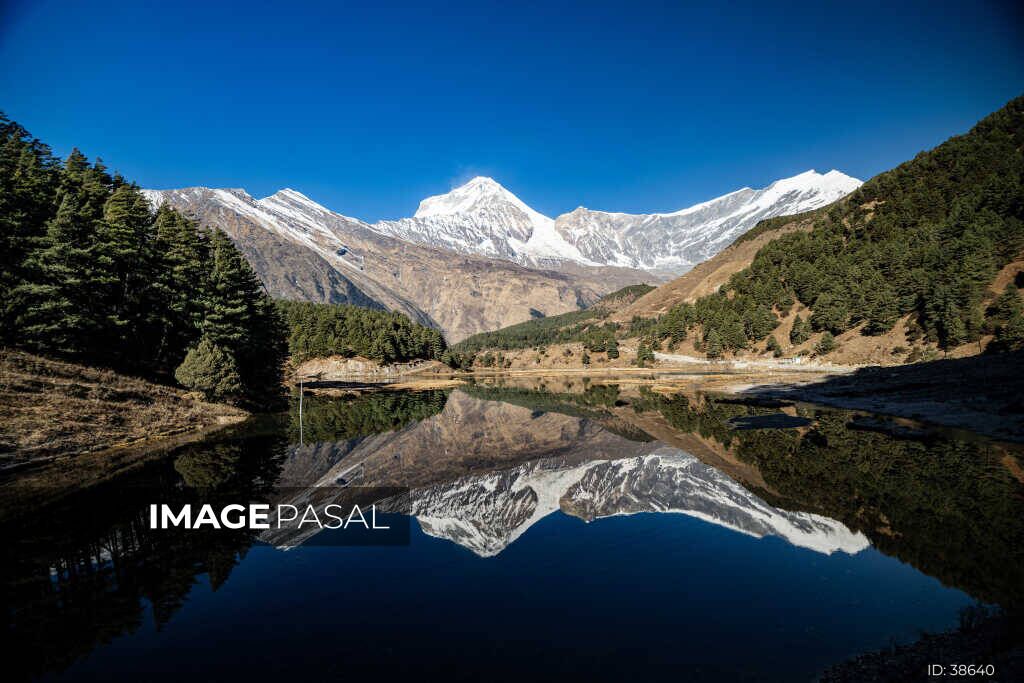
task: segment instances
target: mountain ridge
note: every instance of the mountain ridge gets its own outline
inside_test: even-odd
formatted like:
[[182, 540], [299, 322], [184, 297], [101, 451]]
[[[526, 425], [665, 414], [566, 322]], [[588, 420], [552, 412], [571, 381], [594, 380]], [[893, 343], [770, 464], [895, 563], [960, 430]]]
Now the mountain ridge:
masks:
[[446, 193], [424, 198], [413, 217], [375, 222], [370, 229], [404, 240], [512, 261], [528, 266], [557, 268], [566, 262], [634, 268], [660, 275], [679, 275], [710, 257], [764, 218], [800, 213], [830, 204], [857, 189], [862, 182], [833, 169], [823, 174], [811, 170], [775, 181], [763, 189], [742, 188], [676, 211], [635, 214], [596, 210], [580, 206], [553, 219], [536, 211], [492, 178], [478, 176]]
[[566, 272], [525, 267], [508, 261], [452, 252], [435, 247], [403, 241], [375, 231], [362, 221], [329, 210], [295, 190], [286, 188], [258, 200], [243, 190], [195, 187], [172, 190], [142, 190], [153, 207], [167, 202], [206, 225], [222, 229], [243, 252], [271, 294], [281, 298], [330, 303], [349, 303], [401, 312], [417, 323], [440, 328], [451, 342], [474, 333], [530, 319], [537, 314], [550, 315], [576, 310], [597, 301], [601, 295], [631, 284], [653, 280], [650, 276], [635, 270], [587, 267], [576, 264]]

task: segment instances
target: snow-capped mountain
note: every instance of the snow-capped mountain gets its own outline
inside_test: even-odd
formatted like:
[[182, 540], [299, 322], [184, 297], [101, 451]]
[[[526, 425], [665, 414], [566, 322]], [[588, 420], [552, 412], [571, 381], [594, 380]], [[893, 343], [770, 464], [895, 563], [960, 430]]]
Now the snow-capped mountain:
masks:
[[375, 223], [371, 228], [398, 238], [467, 253], [498, 257], [531, 266], [554, 267], [567, 262], [588, 265], [605, 265], [640, 269], [659, 274], [678, 275], [717, 253], [762, 219], [799, 213], [825, 206], [856, 190], [862, 182], [835, 170], [820, 174], [813, 170], [775, 182], [763, 189], [744, 188], [673, 213], [631, 214], [597, 211], [580, 207], [553, 220], [535, 211], [493, 179], [478, 177], [450, 192], [424, 199], [413, 218]]
[[524, 265], [542, 265], [549, 261], [570, 261], [591, 265], [596, 265], [584, 257], [577, 248], [565, 241], [555, 230], [555, 221], [534, 210], [492, 178], [477, 177], [446, 194], [433, 196], [423, 200], [412, 218], [379, 222], [371, 227], [398, 238], [467, 253], [479, 254], [514, 261]]
[[652, 454], [616, 460], [599, 460], [573, 466], [562, 466], [556, 461], [534, 461], [509, 470], [462, 478], [448, 484], [412, 491], [400, 506], [415, 516], [424, 533], [455, 542], [486, 558], [500, 553], [538, 521], [557, 510], [589, 521], [604, 517], [648, 512], [685, 514], [754, 537], [779, 536], [793, 545], [825, 554], [840, 551], [854, 555], [870, 545], [865, 536], [832, 519], [809, 513], [785, 511], [771, 506], [721, 472], [679, 449], [663, 446]]

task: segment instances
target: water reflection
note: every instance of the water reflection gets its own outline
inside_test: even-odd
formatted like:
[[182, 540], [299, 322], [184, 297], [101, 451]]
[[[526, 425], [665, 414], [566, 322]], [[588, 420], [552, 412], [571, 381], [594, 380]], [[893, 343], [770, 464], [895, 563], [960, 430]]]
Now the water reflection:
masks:
[[572, 465], [561, 459], [535, 461], [495, 473], [461, 478], [449, 484], [414, 490], [409, 495], [409, 508], [426, 534], [453, 541], [483, 557], [495, 556], [548, 514], [558, 511], [589, 521], [601, 518], [645, 512], [685, 514], [757, 538], [772, 535], [784, 538], [792, 544], [826, 554], [841, 551], [854, 554], [869, 546], [867, 539], [838, 522], [818, 515], [776, 509], [722, 473], [681, 450], [662, 446], [647, 455], [615, 460], [598, 460]]
[[[148, 617], [158, 630], [169, 621], [185, 602], [202, 574], [214, 590], [222, 586], [255, 540], [254, 531], [155, 531], [148, 529], [147, 508], [155, 499], [179, 505], [201, 499], [209, 502], [266, 499], [277, 480], [285, 439], [278, 437], [259, 437], [234, 442], [212, 443], [186, 447], [172, 460], [155, 460], [109, 481], [36, 510], [29, 510], [2, 528], [11, 551], [0, 572], [6, 607], [5, 637], [11, 653], [17, 653], [10, 665], [15, 679], [62, 669], [90, 651], [140, 627]], [[37, 487], [41, 499], [49, 493], [44, 487]]]
[[[15, 496], [10, 484], [4, 488], [4, 502], [18, 501], [19, 519], [4, 526], [15, 560], [4, 567], [2, 579], [8, 605], [6, 630], [23, 674], [61, 670], [83, 655], [139, 628], [148, 618], [159, 628], [174, 616], [201, 580], [217, 591], [258, 538], [247, 532], [149, 532], [143, 515], [156, 490], [168, 502], [271, 499], [280, 486], [400, 486], [412, 489], [405, 498], [382, 503], [411, 511], [424, 534], [448, 540], [483, 557], [496, 557], [554, 513], [591, 520], [641, 513], [680, 513], [750, 537], [776, 537], [817, 553], [855, 555], [871, 545], [980, 600], [1016, 608], [1024, 590], [1024, 487], [1017, 453], [1005, 445], [873, 417], [792, 404], [751, 405], [699, 394], [662, 395], [647, 388], [568, 379], [538, 384], [471, 385], [459, 390], [376, 394], [350, 399], [306, 397], [302, 410], [258, 422], [152, 460], [72, 496]], [[276, 545], [288, 545], [288, 539], [264, 538]]]

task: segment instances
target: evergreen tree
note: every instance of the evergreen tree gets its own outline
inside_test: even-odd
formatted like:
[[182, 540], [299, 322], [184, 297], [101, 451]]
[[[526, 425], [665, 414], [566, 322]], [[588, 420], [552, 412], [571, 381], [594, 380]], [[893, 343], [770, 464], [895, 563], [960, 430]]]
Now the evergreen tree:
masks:
[[772, 352], [773, 356], [777, 358], [783, 356], [783, 350], [779, 343], [774, 335], [768, 337], [766, 348], [767, 351]]
[[1012, 314], [1008, 321], [998, 329], [993, 340], [987, 350], [993, 352], [1001, 352], [1021, 350], [1024, 346], [1024, 312], [1018, 310]]
[[207, 400], [224, 401], [237, 399], [242, 392], [243, 387], [236, 363], [230, 353], [212, 342], [210, 338], [204, 336], [196, 347], [189, 350], [180, 366], [175, 370], [175, 377], [183, 386], [202, 393]]
[[813, 312], [810, 318], [811, 327], [816, 331], [826, 330], [837, 334], [847, 329], [849, 321], [849, 312], [847, 302], [841, 296], [826, 292], [819, 295], [813, 305]]
[[97, 229], [102, 217], [103, 204], [109, 193], [110, 179], [101, 164], [90, 165], [84, 155], [74, 149], [59, 175], [59, 186], [55, 196], [58, 208], [43, 237], [25, 259], [26, 280], [12, 292], [19, 313], [16, 322], [22, 344], [32, 349], [95, 359], [106, 346], [102, 339], [106, 321], [102, 298], [95, 295], [107, 285], [105, 260]]
[[866, 301], [867, 311], [867, 321], [863, 330], [866, 335], [880, 335], [891, 329], [898, 318], [900, 313], [898, 297], [892, 287], [883, 283], [879, 283], [867, 293]]
[[55, 211], [55, 196], [60, 162], [53, 157], [48, 147], [30, 137], [27, 131], [0, 113], [0, 344], [17, 342], [14, 332], [18, 311], [14, 291], [25, 282], [27, 275], [24, 261], [29, 252], [38, 246]]
[[152, 329], [153, 364], [157, 367], [176, 367], [181, 361], [185, 350], [198, 339], [205, 315], [205, 303], [209, 296], [209, 251], [208, 234], [201, 231], [196, 224], [165, 204], [158, 209], [154, 222], [155, 277], [148, 293], [149, 300], [145, 307], [149, 313], [149, 324]]
[[810, 338], [812, 331], [809, 324], [806, 319], [801, 318], [798, 314], [795, 319], [789, 336], [791, 344], [796, 345], [802, 344]]
[[618, 344], [614, 337], [608, 342], [606, 349], [608, 358], [611, 359], [619, 358], [620, 354]]
[[821, 356], [825, 355], [835, 350], [837, 345], [833, 336], [830, 332], [826, 331], [821, 337], [815, 346], [814, 350], [816, 355]]
[[287, 351], [285, 326], [283, 320], [250, 266], [227, 237], [220, 231], [209, 232], [210, 254], [209, 288], [206, 294], [202, 331], [212, 342], [228, 351], [236, 360], [246, 395], [253, 406], [268, 407], [281, 399], [284, 356]]
[[716, 329], [710, 329], [705, 337], [704, 348], [707, 358], [712, 359], [717, 359], [722, 357], [723, 353], [723, 346], [722, 339]]
[[654, 362], [655, 358], [653, 351], [647, 344], [641, 342], [638, 346], [635, 363], [639, 367], [646, 367], [647, 363]]
[[148, 315], [147, 304], [152, 303], [147, 291], [155, 279], [154, 258], [152, 250], [152, 217], [148, 202], [135, 185], [119, 184], [104, 204], [103, 219], [99, 224], [95, 250], [93, 257], [98, 274], [93, 281], [103, 288], [92, 293], [102, 300], [103, 319], [101, 324], [105, 329], [105, 347], [111, 355], [119, 354], [134, 358], [144, 351], [144, 331]]

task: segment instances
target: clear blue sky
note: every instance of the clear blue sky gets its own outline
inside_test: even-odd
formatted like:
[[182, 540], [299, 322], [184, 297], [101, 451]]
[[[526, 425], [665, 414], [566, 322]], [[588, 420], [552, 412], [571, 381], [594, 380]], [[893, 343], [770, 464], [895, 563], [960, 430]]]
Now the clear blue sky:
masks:
[[582, 206], [632, 212], [674, 210], [746, 185], [757, 187], [810, 168], [836, 169], [865, 179], [944, 140], [1024, 91], [1024, 14], [1010, 2], [716, 3], [699, 9], [674, 2], [558, 3], [471, 2], [398, 4], [329, 2], [249, 3], [68, 2], [0, 0], [0, 108], [63, 155], [76, 145], [146, 187], [241, 186], [258, 198], [288, 185], [342, 213], [370, 220], [411, 215], [419, 200], [477, 174], [492, 175], [537, 209], [551, 215]]

